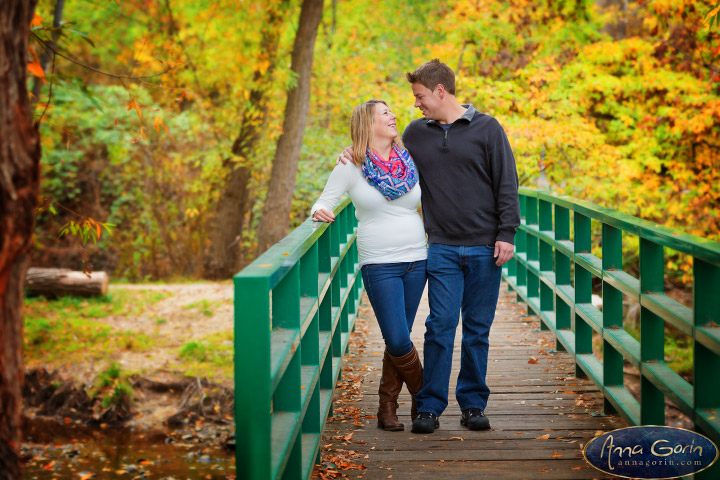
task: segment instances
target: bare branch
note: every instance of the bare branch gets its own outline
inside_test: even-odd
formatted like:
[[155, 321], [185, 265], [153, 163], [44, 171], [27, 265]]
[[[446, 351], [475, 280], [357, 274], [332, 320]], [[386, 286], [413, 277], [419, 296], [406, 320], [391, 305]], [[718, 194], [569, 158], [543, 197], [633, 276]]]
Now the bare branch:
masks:
[[46, 42], [33, 32], [31, 33], [37, 41], [44, 45], [44, 47], [52, 51], [54, 54], [85, 68], [100, 74], [114, 78], [136, 80], [158, 77], [172, 70], [185, 65], [185, 63], [183, 63], [169, 67], [163, 71], [152, 75], [139, 76], [114, 74], [109, 72], [106, 72], [78, 61], [62, 53], [61, 53]]

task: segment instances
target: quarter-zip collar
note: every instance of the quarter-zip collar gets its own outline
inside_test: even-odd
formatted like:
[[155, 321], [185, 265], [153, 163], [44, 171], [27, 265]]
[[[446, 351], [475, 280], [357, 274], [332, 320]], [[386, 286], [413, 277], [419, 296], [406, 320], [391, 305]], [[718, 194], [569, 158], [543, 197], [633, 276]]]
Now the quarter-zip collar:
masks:
[[443, 129], [443, 141], [442, 146], [447, 148], [448, 142], [448, 134], [453, 125], [461, 120], [470, 123], [474, 116], [476, 111], [472, 105], [473, 104], [461, 105], [466, 108], [465, 113], [451, 124], [449, 128], [444, 128], [439, 122], [433, 119], [427, 120], [426, 125], [435, 125]]
[[[470, 122], [474, 116], [476, 112], [472, 104], [463, 104], [461, 105], [467, 109], [463, 115], [456, 120], [453, 124], [460, 120], [464, 120]], [[433, 119], [429, 119], [425, 122], [428, 124], [435, 124], [439, 126], [440, 124], [439, 122]]]

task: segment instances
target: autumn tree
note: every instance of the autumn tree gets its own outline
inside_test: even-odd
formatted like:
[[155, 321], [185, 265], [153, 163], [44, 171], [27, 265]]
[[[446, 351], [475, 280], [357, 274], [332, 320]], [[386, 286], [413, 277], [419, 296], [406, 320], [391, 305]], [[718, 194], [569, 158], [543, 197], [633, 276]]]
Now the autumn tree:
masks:
[[319, 24], [322, 16], [323, 0], [303, 0], [298, 27], [293, 48], [291, 70], [296, 74], [297, 84], [289, 90], [283, 125], [283, 132], [278, 141], [277, 148], [273, 162], [272, 173], [258, 231], [258, 252], [262, 252], [282, 238], [287, 232], [300, 153], [310, 98], [311, 74], [315, 41]]
[[29, 29], [36, 3], [36, 0], [18, 0], [0, 3], [0, 56], [3, 66], [0, 70], [0, 479], [20, 479], [20, 441], [21, 391], [23, 380], [22, 306], [24, 293], [24, 281], [33, 231], [39, 184], [39, 163], [41, 154], [38, 130], [31, 113], [26, 79]]
[[257, 144], [266, 120], [270, 90], [268, 86], [271, 82], [277, 64], [278, 47], [282, 30], [283, 18], [287, 11], [289, 0], [283, 0], [277, 4], [268, 5], [261, 32], [261, 39], [252, 81], [253, 86], [248, 95], [248, 101], [242, 107], [238, 113], [239, 130], [232, 144], [232, 156], [225, 159], [224, 165], [230, 172], [222, 194], [219, 200], [214, 219], [210, 232], [210, 244], [205, 259], [205, 276], [209, 278], [227, 278], [233, 275], [238, 267], [239, 241], [241, 237], [246, 214], [250, 206], [249, 197], [252, 166], [248, 160]]

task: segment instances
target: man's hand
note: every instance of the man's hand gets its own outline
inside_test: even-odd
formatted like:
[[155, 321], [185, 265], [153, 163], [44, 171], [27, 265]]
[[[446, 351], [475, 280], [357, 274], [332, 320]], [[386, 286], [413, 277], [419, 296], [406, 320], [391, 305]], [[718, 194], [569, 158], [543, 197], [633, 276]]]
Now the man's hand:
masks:
[[496, 265], [501, 266], [508, 262], [513, 256], [514, 250], [514, 245], [507, 242], [500, 241], [496, 241], [495, 245], [494, 256], [497, 260], [496, 261]]
[[342, 164], [346, 164], [353, 161], [353, 155], [354, 149], [352, 145], [346, 147], [342, 153], [341, 153], [336, 162], [336, 165]]
[[332, 212], [321, 208], [314, 212], [312, 216], [312, 220], [316, 222], [321, 222], [330, 223], [334, 222], [335, 218]]

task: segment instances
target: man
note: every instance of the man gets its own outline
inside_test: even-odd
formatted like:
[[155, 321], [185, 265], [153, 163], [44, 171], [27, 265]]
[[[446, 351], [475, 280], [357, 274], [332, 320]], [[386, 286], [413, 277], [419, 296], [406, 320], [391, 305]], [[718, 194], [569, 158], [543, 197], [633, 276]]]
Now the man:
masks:
[[476, 111], [472, 105], [461, 105], [455, 97], [455, 75], [447, 65], [436, 59], [424, 64], [407, 76], [415, 98], [415, 106], [421, 110], [425, 118], [412, 121], [404, 131], [402, 139], [414, 160], [420, 175], [423, 217], [429, 245], [427, 263], [430, 314], [426, 321], [423, 386], [416, 396], [418, 416], [413, 420], [412, 433], [433, 433], [439, 426], [438, 418], [446, 408], [455, 334], [461, 311], [462, 315], [461, 366], [457, 381], [456, 398], [462, 411], [461, 424], [472, 430], [490, 429], [490, 424], [484, 412], [490, 392], [485, 380], [486, 376], [490, 330], [498, 299], [502, 265], [512, 258], [515, 231], [520, 222], [517, 172], [511, 148], [502, 127], [493, 117]]

